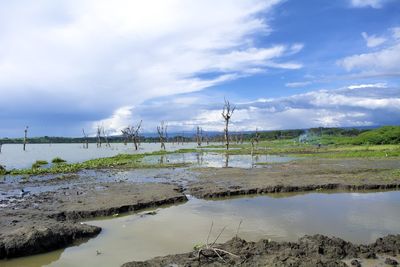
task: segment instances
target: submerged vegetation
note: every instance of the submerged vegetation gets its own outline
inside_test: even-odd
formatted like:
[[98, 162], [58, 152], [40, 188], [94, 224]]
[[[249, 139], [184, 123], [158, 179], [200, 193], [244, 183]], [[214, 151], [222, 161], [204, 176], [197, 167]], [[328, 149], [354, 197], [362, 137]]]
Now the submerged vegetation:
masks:
[[[0, 166], [0, 175], [8, 174], [17, 175], [26, 175], [70, 173], [85, 169], [114, 168], [150, 168], [186, 166], [186, 164], [175, 164], [159, 162], [157, 163], [145, 163], [141, 161], [145, 156], [154, 155], [163, 155], [173, 153], [191, 153], [202, 152], [223, 153], [229, 155], [285, 155], [299, 157], [345, 158], [373, 158], [400, 157], [400, 126], [386, 126], [377, 129], [360, 131], [356, 130], [347, 130], [331, 128], [329, 129], [311, 129], [307, 131], [295, 138], [290, 138], [282, 137], [275, 139], [276, 135], [267, 137], [265, 133], [256, 133], [257, 137], [251, 137], [251, 141], [257, 139], [257, 142], [231, 142], [229, 150], [225, 150], [226, 146], [225, 141], [219, 145], [213, 145], [200, 147], [196, 149], [181, 149], [173, 152], [161, 151], [151, 153], [137, 154], [120, 154], [112, 157], [108, 157], [89, 160], [78, 163], [66, 163], [66, 161], [59, 157], [54, 158], [51, 166], [43, 167], [49, 163], [43, 160], [38, 160], [28, 169], [20, 169], [6, 170], [5, 167]], [[300, 133], [294, 130], [287, 132], [295, 135]], [[249, 136], [244, 139], [248, 140]]]
[[38, 160], [32, 164], [32, 169], [36, 169], [41, 167], [41, 166], [49, 164], [48, 163], [48, 162], [44, 160]]
[[65, 163], [67, 161], [59, 157], [57, 157], [52, 159], [52, 163], [57, 164], [61, 163]]
[[[149, 168], [172, 167], [178, 167], [186, 165], [184, 164], [178, 164], [162, 163], [154, 164], [142, 163], [141, 160], [143, 157], [153, 155], [163, 155], [169, 153], [164, 151], [158, 151], [158, 152], [139, 154], [121, 154], [111, 157], [109, 157], [94, 159], [78, 163], [61, 163], [55, 164], [48, 168], [40, 168], [41, 164], [37, 164], [39, 167], [33, 167], [29, 169], [15, 169], [8, 171], [4, 172], [4, 174], [19, 175], [32, 175], [47, 174], [70, 173], [75, 172], [86, 169], [128, 168]], [[34, 165], [37, 163], [35, 161]]]

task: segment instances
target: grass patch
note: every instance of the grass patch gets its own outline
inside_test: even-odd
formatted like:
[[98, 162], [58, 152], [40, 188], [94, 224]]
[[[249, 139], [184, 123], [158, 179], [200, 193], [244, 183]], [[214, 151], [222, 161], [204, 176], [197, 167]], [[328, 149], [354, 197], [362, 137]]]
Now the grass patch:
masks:
[[59, 157], [54, 157], [56, 158], [53, 158], [51, 162], [55, 164], [64, 163], [67, 161]]
[[6, 172], [3, 174], [20, 175], [33, 175], [48, 174], [71, 173], [76, 172], [84, 169], [119, 168], [152, 168], [175, 167], [181, 167], [189, 165], [187, 164], [146, 164], [141, 162], [141, 159], [146, 156], [157, 155], [162, 155], [167, 154], [173, 152], [157, 151], [158, 152], [139, 154], [121, 154], [111, 157], [101, 158], [89, 160], [79, 163], [59, 163], [52, 166], [48, 168], [40, 168], [41, 164], [38, 168], [22, 169], [14, 169]]
[[37, 169], [43, 166], [43, 165], [47, 165], [49, 163], [45, 160], [37, 160], [37, 161], [33, 163], [31, 168], [33, 169]]

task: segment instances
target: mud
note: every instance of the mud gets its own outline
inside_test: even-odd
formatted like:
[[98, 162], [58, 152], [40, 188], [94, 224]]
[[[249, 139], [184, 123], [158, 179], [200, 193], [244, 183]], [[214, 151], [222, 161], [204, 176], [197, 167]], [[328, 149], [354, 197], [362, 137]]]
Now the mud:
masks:
[[[87, 225], [81, 222], [86, 219], [102, 216], [117, 215], [121, 213], [187, 201], [184, 192], [200, 198], [211, 198], [236, 195], [281, 192], [295, 192], [328, 189], [360, 190], [381, 189], [400, 189], [400, 161], [396, 159], [370, 159], [315, 160], [309, 159], [277, 164], [264, 165], [249, 169], [237, 168], [179, 168], [160, 171], [136, 170], [118, 171], [118, 179], [115, 178], [115, 170], [105, 171], [99, 177], [97, 172], [88, 178], [81, 174], [56, 177], [31, 177], [22, 183], [18, 180], [3, 180], [0, 185], [0, 259], [29, 255], [49, 251], [70, 245], [81, 238], [93, 237], [102, 230], [97, 227]], [[32, 193], [21, 197], [18, 190], [22, 187], [29, 188]], [[291, 251], [286, 245], [271, 243], [286, 250]], [[260, 243], [246, 243], [246, 246], [255, 246]], [[230, 245], [234, 246], [240, 240], [233, 240]], [[255, 262], [258, 256], [252, 256]]]
[[304, 160], [279, 164], [273, 164], [265, 166], [261, 168], [243, 169], [235, 168], [202, 168], [196, 169], [198, 180], [188, 183], [188, 192], [193, 195], [199, 198], [214, 198], [238, 195], [283, 192], [293, 192], [340, 189], [341, 190], [375, 190], [400, 189], [400, 161], [396, 160], [367, 160], [363, 159], [357, 160], [341, 160], [317, 159], [315, 160]]
[[[261, 240], [257, 242], [248, 242], [239, 238], [234, 238], [223, 244], [215, 245], [212, 247], [220, 249], [217, 253], [211, 249], [196, 250], [188, 253], [159, 257], [146, 261], [125, 263], [122, 267], [168, 266], [352, 266], [345, 263], [347, 262], [358, 262], [362, 265], [364, 260], [372, 258], [377, 258], [379, 254], [388, 254], [392, 256], [399, 254], [400, 248], [400, 235], [391, 235], [378, 239], [375, 243], [368, 245], [356, 245], [338, 238], [319, 235], [301, 237], [297, 242], [278, 242], [266, 240]], [[354, 258], [359, 258], [355, 261]]]
[[84, 224], [82, 220], [95, 217], [114, 215], [125, 212], [140, 210], [146, 208], [185, 201], [186, 199], [180, 188], [173, 185], [161, 184], [140, 184], [118, 183], [109, 183], [105, 184], [93, 184], [74, 186], [60, 190], [24, 196], [20, 198], [10, 199], [0, 211], [0, 259], [29, 255], [54, 250], [69, 245], [82, 238], [93, 237], [100, 232], [101, 228]]

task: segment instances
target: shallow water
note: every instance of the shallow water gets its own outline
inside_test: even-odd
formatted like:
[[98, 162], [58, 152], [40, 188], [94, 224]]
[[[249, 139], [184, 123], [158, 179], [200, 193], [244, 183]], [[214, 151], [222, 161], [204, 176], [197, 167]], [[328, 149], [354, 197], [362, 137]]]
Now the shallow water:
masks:
[[[56, 157], [60, 157], [71, 163], [83, 161], [96, 158], [113, 156], [122, 153], [127, 153], [131, 154], [151, 152], [160, 150], [160, 144], [156, 143], [142, 143], [139, 150], [135, 151], [132, 143], [125, 146], [123, 143], [112, 143], [110, 147], [101, 146], [101, 148], [97, 148], [95, 144], [89, 144], [89, 149], [84, 149], [82, 144], [28, 144], [24, 152], [22, 148], [22, 144], [3, 144], [1, 153], [0, 154], [0, 164], [5, 165], [7, 169], [20, 168], [29, 168], [37, 160], [45, 160], [49, 162]], [[176, 144], [167, 143], [165, 148], [169, 151], [185, 148], [194, 148], [198, 145], [194, 143]]]
[[293, 157], [282, 156], [272, 155], [229, 155], [221, 153], [201, 152], [203, 153], [181, 153], [162, 155], [157, 155], [147, 156], [143, 158], [142, 162], [149, 163], [187, 163], [192, 164], [199, 167], [208, 167], [221, 168], [225, 167], [246, 168], [251, 168], [255, 166], [260, 163], [282, 163], [292, 161], [296, 159]]
[[[212, 221], [214, 225], [212, 239], [226, 226], [225, 230], [218, 241], [223, 242], [233, 237], [236, 233], [239, 222], [243, 220], [238, 235], [248, 240], [257, 240], [264, 238], [280, 241], [286, 240], [293, 241], [306, 234], [314, 234], [318, 233], [337, 236], [356, 243], [373, 243], [377, 237], [400, 232], [400, 191], [392, 192], [358, 193], [338, 193], [278, 194], [249, 197], [230, 198], [216, 201], [210, 200], [203, 200], [192, 198], [184, 204], [157, 209], [157, 215], [144, 215], [146, 212], [116, 218], [91, 221], [87, 223], [103, 227], [99, 236], [77, 246], [73, 246], [66, 249], [40, 255], [7, 261], [0, 262], [1, 266], [7, 267], [16, 266], [119, 266], [123, 263], [132, 260], [143, 260], [162, 255], [191, 251], [194, 245], [200, 243], [204, 244]], [[102, 253], [97, 255], [96, 250]]]

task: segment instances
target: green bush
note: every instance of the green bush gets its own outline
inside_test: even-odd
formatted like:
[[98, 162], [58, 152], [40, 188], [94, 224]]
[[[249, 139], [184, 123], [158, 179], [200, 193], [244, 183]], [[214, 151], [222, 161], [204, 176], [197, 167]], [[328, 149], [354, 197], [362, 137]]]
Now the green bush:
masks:
[[60, 163], [64, 163], [67, 161], [59, 157], [57, 157], [52, 159], [52, 163], [56, 163], [54, 164]]
[[377, 145], [384, 144], [400, 144], [400, 126], [385, 126], [380, 128], [369, 131], [362, 133], [353, 139], [352, 143], [356, 145], [365, 144]]
[[48, 162], [44, 160], [37, 160], [36, 162], [32, 164], [32, 169], [36, 169], [41, 167], [41, 166], [49, 164], [48, 163]]
[[2, 175], [6, 174], [6, 168], [2, 165], [0, 165], [0, 175]]

